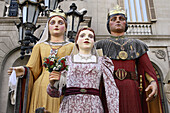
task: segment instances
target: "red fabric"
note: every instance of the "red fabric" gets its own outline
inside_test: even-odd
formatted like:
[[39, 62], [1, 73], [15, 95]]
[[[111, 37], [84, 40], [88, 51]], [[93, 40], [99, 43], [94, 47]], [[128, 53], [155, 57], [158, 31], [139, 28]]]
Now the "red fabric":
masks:
[[[70, 88], [66, 88], [65, 96], [79, 94], [88, 94], [95, 95], [99, 96], [99, 90], [98, 89], [90, 88], [86, 88], [72, 87], [68, 87]], [[81, 92], [82, 89], [86, 90], [84, 91], [86, 92]]]
[[[145, 81], [145, 76], [144, 78], [145, 73], [147, 73], [157, 82], [158, 90], [159, 91], [158, 94], [160, 98], [160, 93], [159, 86], [156, 75], [156, 73], [152, 65], [152, 64], [149, 59], [148, 55], [145, 53], [138, 61], [137, 65], [138, 67], [137, 72], [138, 70], [138, 74], [143, 76], [143, 81]], [[146, 100], [146, 93], [143, 93], [142, 99], [143, 107], [142, 105], [143, 109], [143, 113], [147, 113], [148, 111], [147, 112], [148, 107], [147, 109], [147, 104], [145, 100]], [[145, 84], [143, 82], [143, 87], [146, 88]], [[161, 103], [161, 98], [160, 101]]]
[[[120, 113], [148, 113], [146, 101], [146, 97], [145, 92], [144, 94], [143, 92], [142, 98], [142, 102], [143, 104], [141, 106], [141, 95], [140, 97], [138, 86], [139, 88], [139, 82], [137, 81], [132, 80], [128, 79], [121, 80], [117, 79], [115, 79], [115, 81], [120, 92], [119, 93], [119, 107]], [[135, 64], [137, 67], [138, 76], [141, 75], [143, 76], [143, 88], [145, 89], [144, 83], [145, 79], [145, 73], [147, 73], [153, 78], [157, 81], [156, 74], [152, 65], [148, 57], [147, 53], [146, 53], [140, 57], [141, 58], [130, 60], [112, 60], [114, 64], [115, 68], [114, 71], [116, 71], [118, 69], [125, 69], [125, 71], [130, 72], [135, 72]], [[144, 90], [142, 91], [144, 92]]]
[[[142, 113], [141, 103], [140, 100], [140, 96], [138, 88], [136, 81], [128, 79], [121, 80], [117, 79], [115, 79], [116, 84], [119, 90], [119, 107], [120, 113]], [[135, 60], [125, 60], [127, 61], [119, 60], [113, 60], [113, 61], [115, 68], [115, 72], [118, 69], [125, 69], [125, 71], [131, 72], [135, 72]]]

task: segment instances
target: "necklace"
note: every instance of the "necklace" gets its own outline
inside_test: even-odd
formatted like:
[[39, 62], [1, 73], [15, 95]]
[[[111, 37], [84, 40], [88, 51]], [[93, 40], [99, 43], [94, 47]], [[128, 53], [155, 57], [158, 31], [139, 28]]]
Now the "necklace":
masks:
[[116, 44], [117, 45], [119, 45], [121, 50], [118, 55], [119, 57], [120, 58], [124, 60], [128, 58], [128, 55], [126, 51], [123, 50], [125, 50], [124, 45], [125, 45], [130, 41], [128, 40], [122, 44], [119, 43], [112, 40], [109, 40], [112, 42]]
[[52, 48], [51, 42], [49, 42], [50, 48], [51, 48], [50, 53], [50, 55], [54, 55], [53, 54], [56, 56], [58, 52], [58, 51], [63, 45], [63, 44], [57, 48], [56, 49]]
[[91, 54], [88, 56], [82, 56], [82, 55], [78, 53], [78, 55], [81, 59], [85, 59], [87, 61], [89, 59], [91, 59], [92, 55]]
[[122, 48], [120, 49], [124, 51], [124, 47], [123, 46], [127, 44], [130, 40], [128, 40], [122, 44], [119, 43], [112, 40], [109, 40], [114, 43], [115, 43], [115, 44], [120, 46]]

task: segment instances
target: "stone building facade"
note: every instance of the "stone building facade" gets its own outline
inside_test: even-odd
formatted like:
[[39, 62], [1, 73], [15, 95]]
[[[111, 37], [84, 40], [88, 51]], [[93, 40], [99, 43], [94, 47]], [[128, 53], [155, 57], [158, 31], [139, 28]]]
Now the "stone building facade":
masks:
[[[128, 22], [129, 28], [126, 34], [129, 38], [134, 38], [139, 39], [145, 42], [149, 47], [148, 53], [151, 61], [156, 71], [157, 75], [160, 85], [162, 100], [164, 111], [164, 113], [170, 113], [170, 102], [168, 102], [163, 89], [163, 82], [170, 68], [170, 34], [169, 30], [170, 26], [170, 10], [169, 3], [170, 5], [170, 0], [163, 0], [165, 1], [157, 0], [140, 0], [140, 2], [137, 0], [64, 0], [61, 4], [60, 2], [61, 7], [64, 11], [68, 11], [70, 5], [74, 2], [77, 6], [79, 10], [86, 7], [87, 11], [86, 18], [89, 19], [90, 17], [91, 27], [95, 30], [97, 39], [98, 40], [106, 38], [109, 38], [109, 34], [106, 27], [107, 14], [109, 10], [111, 10], [117, 3], [126, 9], [128, 14]], [[8, 81], [9, 77], [7, 73], [8, 68], [12, 66], [25, 65], [29, 57], [29, 55], [26, 56], [24, 60], [20, 60], [20, 46], [18, 42], [18, 30], [14, 23], [14, 22], [19, 23], [18, 17], [8, 17], [9, 12], [10, 0], [1, 0], [0, 3], [1, 8], [0, 13], [0, 113], [9, 113], [12, 106], [9, 106], [8, 99], [9, 90], [8, 87]], [[39, 37], [45, 25], [47, 18], [45, 17], [39, 17], [37, 24], [42, 26], [34, 33], [38, 38]], [[139, 10], [142, 12], [141, 15], [137, 15]], [[21, 14], [18, 10], [18, 16]], [[136, 16], [133, 15], [136, 14]]]

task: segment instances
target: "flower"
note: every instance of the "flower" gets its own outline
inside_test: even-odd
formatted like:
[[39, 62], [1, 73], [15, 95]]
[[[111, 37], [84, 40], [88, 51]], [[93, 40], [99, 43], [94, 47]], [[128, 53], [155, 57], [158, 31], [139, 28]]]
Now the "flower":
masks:
[[53, 61], [50, 61], [50, 66], [51, 66], [55, 63]]
[[44, 60], [43, 66], [45, 67], [47, 71], [51, 72], [53, 71], [57, 71], [60, 72], [58, 71], [68, 70], [68, 65], [66, 65], [66, 59], [64, 57], [58, 60], [57, 56], [56, 58], [55, 55], [51, 55], [48, 57], [46, 57], [42, 60]]
[[54, 57], [53, 59], [52, 57], [50, 61], [54, 61]]

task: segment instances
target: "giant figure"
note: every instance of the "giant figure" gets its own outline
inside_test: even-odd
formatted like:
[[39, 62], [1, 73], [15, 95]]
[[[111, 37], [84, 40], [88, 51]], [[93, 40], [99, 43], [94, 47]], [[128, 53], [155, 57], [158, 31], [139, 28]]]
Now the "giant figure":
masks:
[[125, 36], [125, 32], [126, 32], [128, 27], [127, 23], [127, 19], [125, 11], [123, 10], [117, 5], [113, 10], [109, 12], [108, 16], [107, 27], [108, 30], [111, 35], [110, 38], [98, 41], [96, 44], [96, 48], [98, 49], [102, 49], [103, 50], [103, 54], [110, 58], [112, 61], [115, 67], [113, 76], [115, 79], [116, 84], [120, 92], [119, 99], [120, 104], [119, 105], [120, 113], [162, 113], [160, 98], [160, 96], [158, 92], [159, 91], [157, 79], [156, 74], [147, 54], [148, 48], [146, 44], [139, 40], [135, 39], [130, 39]]

